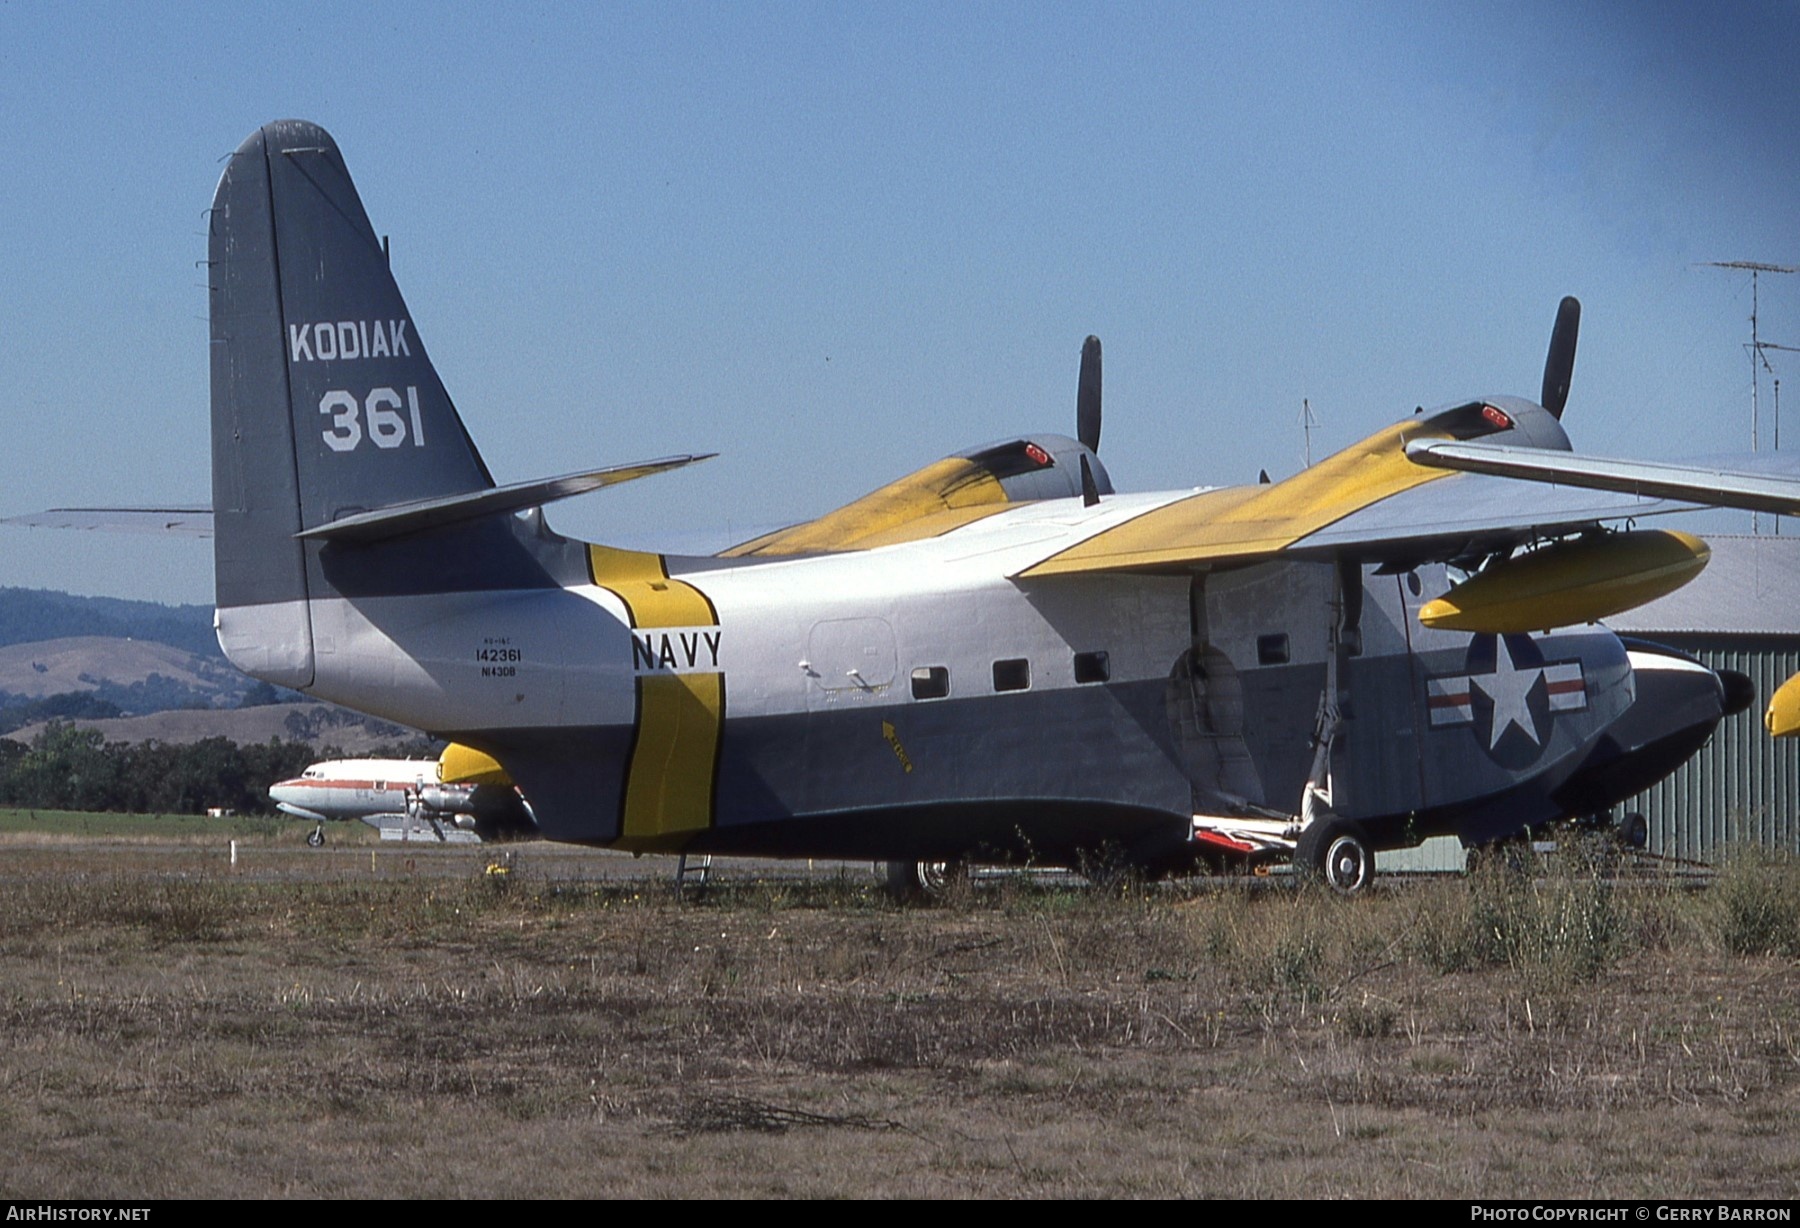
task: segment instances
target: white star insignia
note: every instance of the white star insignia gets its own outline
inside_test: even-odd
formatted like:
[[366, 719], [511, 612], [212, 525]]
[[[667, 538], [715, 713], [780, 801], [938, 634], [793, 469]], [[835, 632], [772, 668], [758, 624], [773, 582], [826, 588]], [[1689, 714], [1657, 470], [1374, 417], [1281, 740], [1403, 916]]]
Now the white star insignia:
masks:
[[1509, 727], [1517, 727], [1536, 745], [1541, 745], [1528, 705], [1528, 696], [1543, 672], [1541, 667], [1520, 669], [1515, 665], [1505, 636], [1497, 636], [1495, 669], [1491, 674], [1471, 676], [1470, 683], [1490, 698], [1493, 704], [1489, 750], [1495, 748]]

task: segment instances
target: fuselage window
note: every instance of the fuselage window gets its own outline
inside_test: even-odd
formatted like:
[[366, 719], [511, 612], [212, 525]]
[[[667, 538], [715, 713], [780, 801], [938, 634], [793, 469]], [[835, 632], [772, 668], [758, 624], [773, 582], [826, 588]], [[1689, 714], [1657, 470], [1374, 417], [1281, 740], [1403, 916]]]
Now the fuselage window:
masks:
[[1030, 687], [1030, 668], [1028, 659], [1019, 658], [996, 661], [993, 666], [993, 680], [995, 692], [1025, 690]]
[[1074, 677], [1077, 684], [1103, 683], [1110, 679], [1110, 667], [1109, 654], [1104, 651], [1075, 653], [1073, 660]]
[[911, 670], [911, 688], [913, 699], [920, 700], [943, 698], [949, 694], [949, 670], [945, 667], [921, 667]]
[[1290, 659], [1289, 638], [1285, 633], [1260, 635], [1257, 640], [1258, 660], [1260, 665], [1268, 666], [1288, 663]]

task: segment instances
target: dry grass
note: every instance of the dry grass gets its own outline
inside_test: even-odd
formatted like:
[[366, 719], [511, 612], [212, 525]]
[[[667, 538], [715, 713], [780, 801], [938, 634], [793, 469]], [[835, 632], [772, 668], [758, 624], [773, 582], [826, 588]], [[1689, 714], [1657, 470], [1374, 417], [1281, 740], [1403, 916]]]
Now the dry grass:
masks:
[[479, 852], [418, 867], [387, 850], [307, 863], [329, 873], [277, 876], [174, 854], [46, 848], [0, 861], [0, 1130], [10, 1143], [0, 1197], [317, 1196], [873, 1196], [1790, 1197], [1800, 1185], [1800, 984], [1791, 949], [1744, 940], [1745, 914], [1778, 936], [1800, 906], [1791, 865], [1743, 862], [1707, 892], [1612, 880], [1582, 863], [1537, 876], [1497, 867], [1469, 879], [1411, 885], [1352, 902], [1270, 883], [1103, 894], [1005, 883], [939, 908], [893, 908], [862, 879], [725, 883], [683, 903], [661, 882], [567, 879], [570, 853], [524, 849], [512, 875], [485, 876]]

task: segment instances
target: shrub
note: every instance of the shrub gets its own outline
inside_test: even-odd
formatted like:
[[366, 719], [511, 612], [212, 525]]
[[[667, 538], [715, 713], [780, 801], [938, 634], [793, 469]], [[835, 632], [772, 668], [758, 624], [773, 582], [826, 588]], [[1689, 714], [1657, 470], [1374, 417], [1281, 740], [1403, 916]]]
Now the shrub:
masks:
[[1741, 847], [1728, 852], [1707, 901], [1720, 942], [1729, 951], [1739, 955], [1800, 957], [1800, 863], [1792, 855], [1751, 847]]

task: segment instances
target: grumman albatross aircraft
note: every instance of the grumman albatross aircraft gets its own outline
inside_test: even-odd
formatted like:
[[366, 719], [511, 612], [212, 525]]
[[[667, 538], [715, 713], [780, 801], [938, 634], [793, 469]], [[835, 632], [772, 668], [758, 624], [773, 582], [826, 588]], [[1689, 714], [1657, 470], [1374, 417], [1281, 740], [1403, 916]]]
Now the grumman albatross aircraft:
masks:
[[1347, 891], [1368, 882], [1373, 852], [1448, 833], [1478, 844], [1560, 817], [1600, 812], [1664, 775], [1707, 738], [1736, 689], [1693, 660], [1583, 624], [1675, 588], [1704, 565], [1705, 545], [1681, 533], [1605, 531], [1601, 525], [1668, 507], [1631, 496], [1555, 491], [1419, 467], [1405, 456], [1408, 441], [1497, 439], [1567, 451], [1560, 415], [1574, 352], [1573, 314], [1559, 318], [1542, 404], [1494, 396], [1415, 415], [1279, 484], [1118, 494], [1099, 459], [1099, 343], [1084, 351], [1076, 440], [1046, 433], [950, 456], [825, 516], [704, 559], [620, 550], [557, 535], [540, 510], [549, 501], [702, 460], [689, 456], [497, 486], [439, 380], [333, 139], [316, 125], [285, 120], [255, 131], [225, 167], [210, 216], [213, 472], [218, 638], [231, 661], [250, 675], [430, 732], [481, 754], [485, 771], [518, 787], [545, 838], [639, 851], [871, 858], [909, 869], [924, 861], [1028, 859], [1059, 866], [1102, 855], [1154, 875], [1281, 853]]

